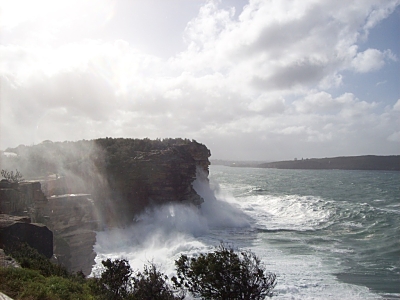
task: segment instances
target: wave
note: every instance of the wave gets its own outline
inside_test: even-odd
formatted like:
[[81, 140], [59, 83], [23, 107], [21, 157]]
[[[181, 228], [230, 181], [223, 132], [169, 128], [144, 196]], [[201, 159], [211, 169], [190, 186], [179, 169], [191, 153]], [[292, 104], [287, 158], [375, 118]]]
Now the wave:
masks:
[[329, 202], [317, 197], [292, 195], [277, 196], [267, 195], [250, 195], [252, 196], [242, 197], [240, 204], [242, 210], [247, 214], [251, 216], [256, 220], [255, 225], [258, 229], [273, 230], [292, 230], [296, 231], [315, 230], [328, 226], [336, 212], [336, 208]]
[[101, 271], [101, 261], [107, 258], [127, 258], [132, 267], [140, 269], [145, 264], [151, 261], [161, 266], [166, 273], [173, 273], [174, 267], [174, 260], [182, 253], [191, 254], [205, 252], [216, 246], [202, 241], [208, 234], [210, 230], [223, 230], [235, 228], [250, 228], [249, 217], [234, 204], [225, 199], [215, 197], [215, 191], [219, 186], [210, 187], [207, 181], [203, 181], [196, 179], [193, 184], [194, 189], [206, 201], [199, 207], [174, 203], [153, 207], [148, 209], [134, 219], [134, 223], [126, 228], [117, 228], [97, 233], [97, 241], [94, 249], [98, 254], [96, 258], [96, 265], [93, 269], [92, 277]]

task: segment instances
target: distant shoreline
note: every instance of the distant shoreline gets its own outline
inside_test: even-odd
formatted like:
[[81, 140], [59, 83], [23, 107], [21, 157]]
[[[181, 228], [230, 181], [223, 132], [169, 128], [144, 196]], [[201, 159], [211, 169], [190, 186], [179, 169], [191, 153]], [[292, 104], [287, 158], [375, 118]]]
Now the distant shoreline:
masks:
[[370, 170], [393, 171], [400, 171], [400, 155], [382, 156], [367, 155], [363, 156], [346, 156], [342, 157], [320, 158], [303, 159], [290, 161], [280, 161], [260, 164], [254, 167], [263, 168], [290, 169], [311, 169], [315, 170], [322, 169], [354, 170]]
[[370, 170], [393, 171], [400, 171], [400, 155], [378, 156], [380, 155], [366, 155], [362, 156], [348, 156], [324, 158], [315, 158], [297, 159], [289, 161], [264, 162], [260, 161], [235, 161], [218, 159], [210, 160], [212, 165], [220, 165], [232, 167], [268, 168], [283, 169], [308, 169], [313, 170], [324, 169], [328, 170], [332, 169], [345, 170]]

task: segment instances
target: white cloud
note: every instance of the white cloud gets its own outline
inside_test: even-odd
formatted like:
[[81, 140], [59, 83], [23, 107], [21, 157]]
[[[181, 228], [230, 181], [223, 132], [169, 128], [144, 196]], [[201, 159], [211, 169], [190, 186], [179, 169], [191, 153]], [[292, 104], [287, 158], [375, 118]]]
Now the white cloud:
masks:
[[[138, 50], [137, 45], [119, 37], [112, 41], [87, 33], [99, 25], [106, 26], [109, 16], [104, 13], [107, 6], [114, 13], [117, 8], [112, 1], [102, 0], [100, 7], [93, 12], [86, 10], [88, 20], [93, 20], [92, 27], [83, 28], [85, 38], [74, 38], [70, 35], [82, 25], [81, 20], [66, 17], [71, 11], [60, 12], [51, 2], [48, 10], [19, 19], [7, 21], [7, 41], [0, 45], [2, 89], [1, 115], [2, 119], [1, 146], [36, 143], [46, 139], [58, 140], [88, 138], [103, 136], [155, 137], [178, 136], [193, 138], [217, 147], [216, 153], [229, 153], [236, 144], [238, 156], [253, 144], [260, 146], [259, 157], [270, 151], [277, 156], [280, 152], [273, 147], [282, 148], [281, 154], [293, 152], [294, 144], [305, 151], [310, 145], [319, 151], [335, 151], [343, 154], [354, 146], [354, 151], [378, 151], [369, 136], [373, 132], [376, 141], [387, 141], [397, 123], [392, 114], [400, 109], [398, 100], [390, 113], [379, 112], [380, 103], [362, 101], [351, 91], [335, 97], [335, 88], [345, 83], [344, 71], [369, 72], [385, 66], [385, 60], [397, 60], [396, 55], [389, 50], [368, 49], [362, 52], [357, 51], [361, 30], [368, 31], [393, 10], [398, 1], [354, 1], [345, 5], [336, 1], [290, 1], [286, 0], [250, 1], [239, 16], [233, 9], [221, 9], [218, 2], [208, 1], [202, 6], [198, 15], [183, 28], [187, 49], [175, 56], [165, 59]], [[51, 15], [48, 25], [54, 24], [59, 36], [36, 19]], [[33, 22], [32, 31], [27, 30], [28, 22]], [[66, 21], [59, 24], [54, 19], [58, 17]], [[94, 4], [88, 0], [83, 5]]]
[[396, 111], [400, 112], [400, 100], [399, 98], [395, 104], [394, 103], [393, 110]]
[[353, 67], [356, 72], [364, 73], [377, 70], [379, 69], [385, 64], [384, 59], [384, 53], [383, 53], [376, 49], [367, 49], [366, 51], [358, 53], [354, 59], [353, 58], [352, 65]]

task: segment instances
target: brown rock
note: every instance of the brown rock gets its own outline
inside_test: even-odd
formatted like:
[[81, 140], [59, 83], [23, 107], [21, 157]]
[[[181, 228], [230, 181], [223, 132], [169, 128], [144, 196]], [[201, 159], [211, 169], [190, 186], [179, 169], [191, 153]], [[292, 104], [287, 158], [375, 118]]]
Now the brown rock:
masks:
[[16, 244], [21, 243], [26, 243], [33, 248], [34, 248], [40, 253], [49, 258], [53, 256], [53, 234], [44, 224], [30, 223], [30, 218], [24, 217], [19, 217], [2, 214], [0, 217], [0, 248], [11, 247]]

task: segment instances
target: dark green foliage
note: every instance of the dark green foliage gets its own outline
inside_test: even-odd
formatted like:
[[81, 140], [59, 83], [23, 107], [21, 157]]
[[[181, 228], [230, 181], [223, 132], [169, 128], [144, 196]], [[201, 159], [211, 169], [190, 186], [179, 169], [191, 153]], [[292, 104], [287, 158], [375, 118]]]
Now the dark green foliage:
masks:
[[165, 275], [158, 271], [155, 265], [151, 264], [150, 266], [145, 266], [143, 272], [138, 272], [133, 279], [133, 290], [132, 295], [133, 299], [166, 300], [177, 300], [184, 299], [184, 294], [175, 295], [172, 287], [168, 283], [168, 276]]
[[117, 259], [112, 261], [108, 259], [102, 262], [105, 268], [105, 270], [95, 284], [91, 284], [93, 291], [97, 294], [100, 299], [129, 299], [170, 300], [180, 300], [184, 298], [184, 294], [175, 296], [176, 291], [168, 284], [168, 277], [162, 273], [158, 271], [154, 264], [146, 265], [144, 268], [143, 272], [138, 272], [134, 275], [127, 260], [123, 259]]
[[0, 290], [7, 295], [15, 299], [44, 300], [56, 300], [95, 299], [91, 294], [89, 284], [76, 282], [73, 278], [66, 278], [54, 276], [46, 277], [41, 275], [39, 271], [21, 268], [0, 268]]
[[101, 262], [105, 268], [105, 271], [101, 275], [99, 282], [100, 286], [100, 290], [107, 299], [125, 299], [131, 290], [131, 278], [132, 270], [127, 260], [123, 259], [119, 260], [119, 259], [112, 261], [109, 259]]
[[222, 245], [215, 251], [207, 254], [201, 254], [197, 257], [189, 258], [185, 255], [181, 255], [179, 259], [175, 261], [178, 277], [172, 279], [177, 287], [185, 288], [189, 291], [196, 297], [200, 297], [204, 299], [263, 299], [267, 296], [272, 296], [272, 291], [276, 284], [276, 275], [266, 272], [257, 256], [252, 251], [242, 251], [238, 253], [231, 248], [227, 248]]
[[94, 278], [86, 279], [82, 273], [74, 275], [68, 274], [64, 268], [53, 264], [45, 257], [39, 254], [33, 249], [26, 245], [21, 245], [12, 249], [7, 249], [7, 253], [11, 255], [20, 263], [23, 268], [0, 268], [0, 290], [16, 299], [42, 299], [46, 300], [67, 299], [121, 299], [136, 300], [140, 299], [161, 300], [183, 300], [187, 290], [195, 297], [206, 299], [263, 299], [268, 296], [272, 296], [272, 291], [277, 283], [275, 274], [267, 273], [258, 258], [253, 252], [247, 251], [236, 252], [231, 248], [227, 248], [222, 245], [215, 251], [207, 254], [201, 254], [197, 257], [189, 258], [185, 255], [181, 255], [179, 259], [175, 261], [177, 276], [172, 278], [173, 286], [169, 283], [168, 277], [159, 271], [154, 264], [147, 265], [142, 272], [134, 273], [127, 260], [123, 259], [101, 261], [105, 268], [100, 278]]
[[44, 255], [40, 254], [37, 250], [31, 247], [26, 244], [15, 244], [15, 246], [4, 249], [8, 255], [12, 256], [21, 266], [21, 267], [39, 271], [43, 276], [55, 276], [68, 277], [69, 275], [67, 271], [64, 267], [60, 265], [54, 264], [48, 259]]
[[21, 182], [24, 181], [23, 176], [17, 169], [15, 173], [15, 175], [13, 171], [9, 171], [2, 169], [1, 172], [2, 177], [10, 182], [15, 183]]
[[7, 295], [11, 297], [16, 298], [19, 294], [23, 292], [26, 283], [31, 282], [44, 283], [44, 277], [37, 271], [27, 269], [17, 268], [0, 268], [0, 290]]

